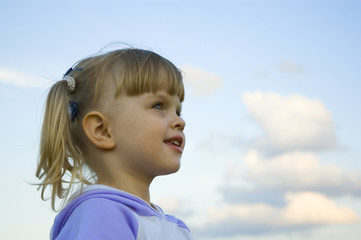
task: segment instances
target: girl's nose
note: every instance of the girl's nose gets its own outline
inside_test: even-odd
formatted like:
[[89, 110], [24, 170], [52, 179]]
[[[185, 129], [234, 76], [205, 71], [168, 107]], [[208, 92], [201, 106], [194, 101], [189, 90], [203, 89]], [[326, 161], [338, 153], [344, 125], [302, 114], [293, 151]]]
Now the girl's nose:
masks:
[[186, 123], [185, 122], [181, 117], [177, 116], [176, 116], [173, 121], [172, 124], [172, 128], [178, 129], [179, 131], [183, 131], [185, 127]]

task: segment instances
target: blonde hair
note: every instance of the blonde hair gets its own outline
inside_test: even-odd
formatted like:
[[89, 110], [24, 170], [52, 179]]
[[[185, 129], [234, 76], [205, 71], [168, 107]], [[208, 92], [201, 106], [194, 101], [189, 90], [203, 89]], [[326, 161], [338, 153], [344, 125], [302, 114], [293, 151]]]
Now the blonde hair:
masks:
[[[87, 163], [83, 156], [85, 135], [82, 128], [82, 118], [91, 110], [104, 111], [108, 114], [111, 110], [111, 101], [122, 92], [130, 96], [134, 96], [149, 92], [155, 93], [160, 90], [165, 90], [171, 95], [177, 95], [182, 103], [184, 99], [184, 89], [181, 72], [168, 60], [154, 52], [140, 49], [127, 48], [113, 51], [81, 60], [67, 75], [73, 77], [76, 83], [74, 92], [69, 93], [66, 79], [54, 84], [48, 93], [41, 134], [38, 166], [35, 174], [42, 182], [38, 185], [41, 190], [41, 197], [44, 201], [46, 187], [51, 186], [51, 203], [54, 211], [56, 197], [66, 200], [75, 182], [89, 185], [94, 175], [86, 176]], [[77, 103], [79, 109], [77, 115], [72, 122], [68, 112], [69, 100]], [[165, 73], [166, 78], [159, 76]]]

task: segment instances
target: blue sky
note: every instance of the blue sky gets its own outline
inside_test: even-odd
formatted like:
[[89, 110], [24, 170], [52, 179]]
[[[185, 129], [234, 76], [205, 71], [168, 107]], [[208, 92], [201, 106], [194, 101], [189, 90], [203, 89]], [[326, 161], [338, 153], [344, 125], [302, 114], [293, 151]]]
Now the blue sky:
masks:
[[78, 0], [52, 3], [48, 1], [0, 1], [0, 27], [2, 31], [0, 42], [0, 106], [2, 110], [0, 148], [1, 204], [0, 239], [47, 239], [54, 216], [49, 203], [41, 201], [39, 192], [29, 184], [37, 181], [34, 176], [44, 100], [51, 83], [60, 79], [63, 73], [78, 60], [95, 53], [112, 43], [119, 43], [108, 48], [123, 47], [122, 41], [132, 46], [154, 50], [174, 62], [185, 74], [186, 94], [183, 115], [187, 123], [186, 129], [187, 143], [180, 173], [156, 179], [151, 188], [153, 202], [186, 221], [198, 240], [273, 240], [293, 239], [326, 240], [357, 240], [361, 233], [361, 147], [359, 137], [361, 130], [360, 92], [361, 86], [361, 0], [304, 0], [176, 1], [88, 1]]

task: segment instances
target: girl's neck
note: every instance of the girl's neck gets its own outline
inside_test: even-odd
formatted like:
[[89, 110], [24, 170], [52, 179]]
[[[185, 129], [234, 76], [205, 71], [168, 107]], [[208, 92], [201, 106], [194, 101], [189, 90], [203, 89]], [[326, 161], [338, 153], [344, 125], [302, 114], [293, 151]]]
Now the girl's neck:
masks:
[[101, 179], [103, 178], [98, 179], [97, 185], [98, 184], [100, 184], [115, 188], [129, 193], [142, 199], [150, 205], [151, 205], [149, 188], [150, 186], [151, 181], [143, 181], [140, 179], [132, 177], [125, 177], [124, 175], [118, 179]]

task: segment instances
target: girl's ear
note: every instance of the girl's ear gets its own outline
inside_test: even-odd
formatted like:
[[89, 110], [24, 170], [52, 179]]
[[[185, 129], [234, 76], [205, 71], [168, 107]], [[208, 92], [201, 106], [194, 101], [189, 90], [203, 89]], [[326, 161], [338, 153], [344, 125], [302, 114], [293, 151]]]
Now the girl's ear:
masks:
[[92, 112], [87, 113], [83, 120], [82, 125], [83, 123], [83, 129], [89, 140], [97, 147], [101, 149], [113, 149], [115, 146], [115, 142], [111, 133], [106, 116], [96, 111], [92, 111]]

